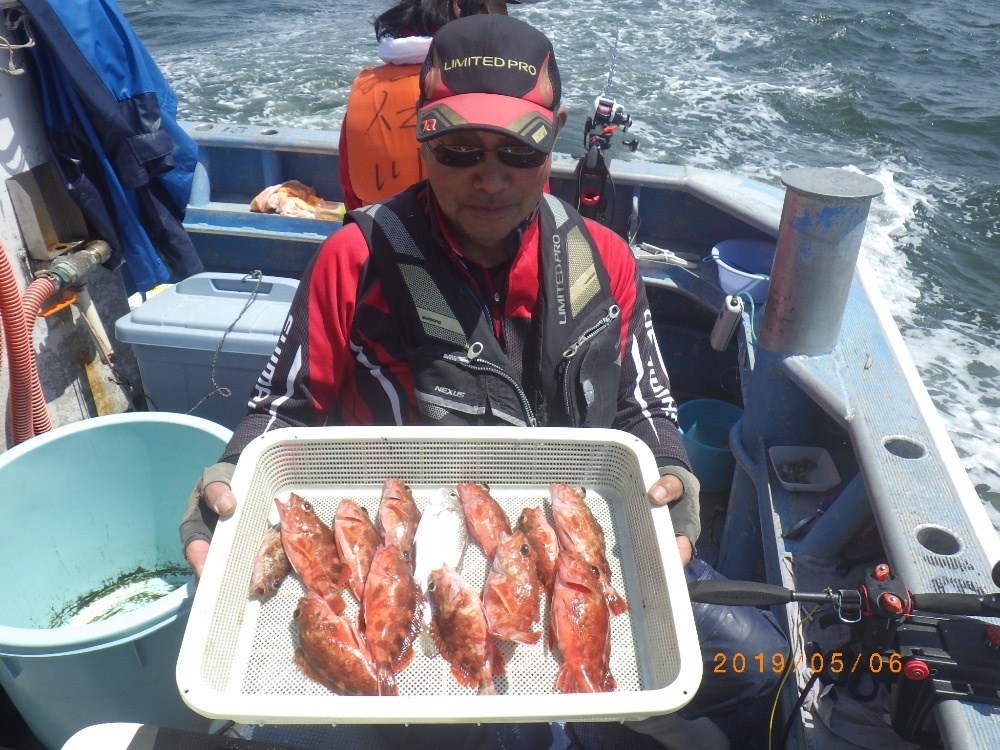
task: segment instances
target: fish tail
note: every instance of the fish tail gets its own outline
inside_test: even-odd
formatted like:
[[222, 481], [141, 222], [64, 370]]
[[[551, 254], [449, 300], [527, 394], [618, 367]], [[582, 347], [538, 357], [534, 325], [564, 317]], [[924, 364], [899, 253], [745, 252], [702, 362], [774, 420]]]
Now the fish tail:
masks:
[[497, 695], [497, 692], [493, 682], [492, 677], [484, 677], [481, 681], [478, 687], [478, 695]]
[[555, 686], [556, 691], [562, 693], [573, 693], [578, 692], [577, 687], [576, 680], [571, 670], [567, 664], [563, 663], [560, 667], [556, 677]]
[[494, 640], [490, 638], [489, 648], [491, 649], [492, 653], [492, 674], [496, 676], [501, 676], [506, 674], [506, 670], [504, 657], [498, 646]]
[[516, 634], [510, 640], [526, 645], [534, 645], [540, 640], [542, 633], [535, 631], [529, 631]]
[[393, 696], [398, 695], [398, 688], [396, 683], [395, 676], [390, 664], [386, 663], [376, 665], [376, 675], [380, 696], [392, 695]]

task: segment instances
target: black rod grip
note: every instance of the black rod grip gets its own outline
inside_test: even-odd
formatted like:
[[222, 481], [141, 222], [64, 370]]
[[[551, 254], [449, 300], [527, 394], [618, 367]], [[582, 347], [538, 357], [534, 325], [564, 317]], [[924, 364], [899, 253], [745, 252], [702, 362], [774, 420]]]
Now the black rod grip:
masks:
[[982, 595], [951, 593], [925, 593], [917, 594], [911, 593], [911, 598], [913, 609], [929, 613], [975, 616], [989, 616], [996, 617], [1000, 616], [1000, 598], [996, 594]]
[[792, 593], [789, 589], [779, 586], [763, 583], [733, 580], [698, 580], [688, 584], [689, 596], [692, 601], [704, 603], [737, 606], [767, 606], [787, 603], [792, 600]]

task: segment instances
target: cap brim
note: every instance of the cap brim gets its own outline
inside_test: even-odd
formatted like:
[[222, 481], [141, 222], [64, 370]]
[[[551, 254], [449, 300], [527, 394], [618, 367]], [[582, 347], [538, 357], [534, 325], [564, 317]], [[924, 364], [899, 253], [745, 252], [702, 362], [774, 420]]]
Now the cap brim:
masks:
[[510, 136], [533, 148], [548, 153], [552, 150], [555, 140], [555, 114], [543, 106], [515, 97], [477, 92], [473, 93], [452, 95], [429, 103], [419, 110], [416, 140], [423, 142], [447, 133], [463, 130], [486, 130]]

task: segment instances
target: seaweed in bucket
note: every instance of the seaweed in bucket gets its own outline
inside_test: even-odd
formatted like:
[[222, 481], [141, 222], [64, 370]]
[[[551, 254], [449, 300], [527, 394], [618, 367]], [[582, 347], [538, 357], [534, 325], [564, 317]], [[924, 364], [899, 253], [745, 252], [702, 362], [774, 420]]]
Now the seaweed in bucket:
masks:
[[151, 571], [141, 566], [124, 573], [69, 603], [51, 617], [48, 627], [53, 628], [108, 620], [117, 615], [134, 611], [165, 596], [185, 584], [191, 577], [191, 570], [187, 566], [174, 565]]

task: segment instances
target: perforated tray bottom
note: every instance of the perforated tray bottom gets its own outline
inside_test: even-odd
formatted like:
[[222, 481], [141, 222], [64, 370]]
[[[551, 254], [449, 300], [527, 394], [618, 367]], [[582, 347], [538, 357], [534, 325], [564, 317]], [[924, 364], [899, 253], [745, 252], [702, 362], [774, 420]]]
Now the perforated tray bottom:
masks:
[[[246, 631], [252, 630], [249, 647], [240, 650], [246, 652], [245, 673], [241, 689], [245, 693], [301, 695], [327, 693], [326, 689], [304, 676], [292, 660], [297, 638], [291, 625], [295, 606], [305, 590], [297, 577], [291, 574], [275, 595], [261, 606], [251, 602], [245, 609]], [[546, 600], [542, 607], [541, 631], [545, 636], [534, 646], [497, 642], [507, 664], [507, 675], [494, 678], [495, 687], [500, 694], [551, 694], [561, 660], [548, 650], [548, 604]], [[401, 695], [448, 695], [475, 694], [477, 690], [460, 685], [451, 674], [449, 665], [440, 655], [426, 656], [418, 645], [414, 661], [396, 677]], [[611, 667], [620, 691], [641, 690], [642, 686], [636, 662], [636, 650], [630, 618], [625, 615], [612, 618]], [[347, 487], [321, 490], [300, 487], [290, 488], [313, 504], [322, 520], [331, 523], [341, 498], [349, 497], [367, 509], [375, 519], [381, 492]], [[491, 492], [515, 528], [522, 508], [542, 505], [552, 522], [547, 489], [521, 489], [491, 486]], [[607, 499], [588, 489], [587, 503], [606, 532], [613, 584], [620, 592], [626, 590], [614, 524]], [[482, 591], [490, 566], [479, 545], [470, 540], [465, 551], [460, 571], [465, 581], [478, 591]], [[411, 486], [416, 503], [422, 512], [436, 487]], [[359, 608], [353, 596], [345, 592], [348, 603], [347, 614], [356, 619]], [[264, 525], [260, 529], [261, 537], [268, 526]]]

